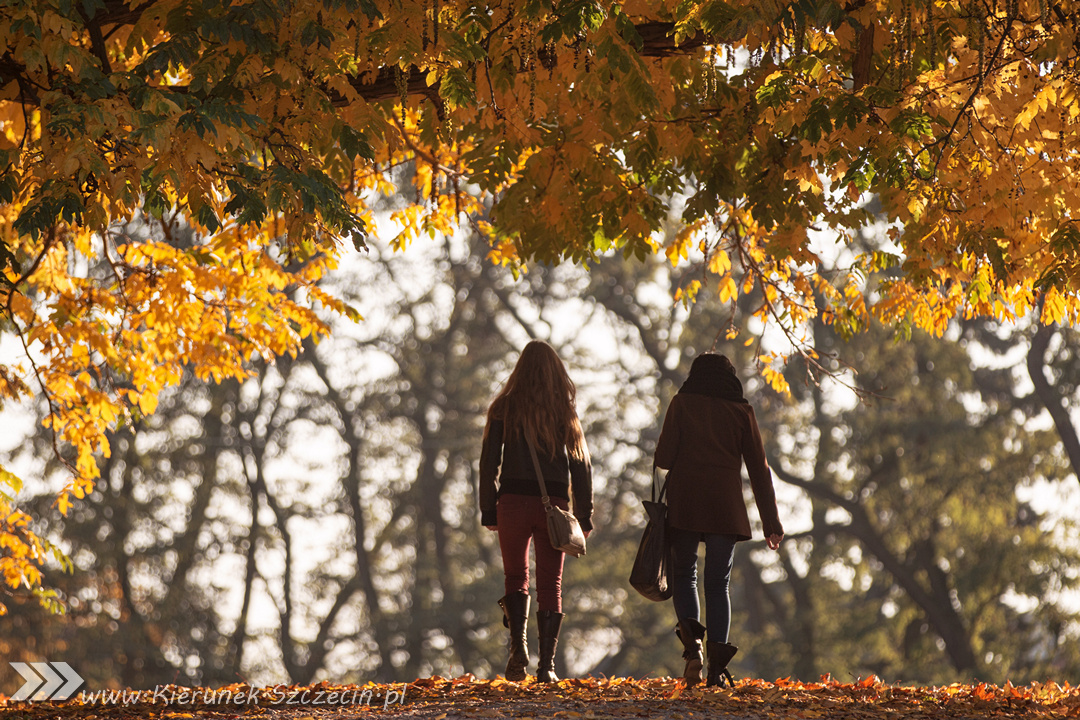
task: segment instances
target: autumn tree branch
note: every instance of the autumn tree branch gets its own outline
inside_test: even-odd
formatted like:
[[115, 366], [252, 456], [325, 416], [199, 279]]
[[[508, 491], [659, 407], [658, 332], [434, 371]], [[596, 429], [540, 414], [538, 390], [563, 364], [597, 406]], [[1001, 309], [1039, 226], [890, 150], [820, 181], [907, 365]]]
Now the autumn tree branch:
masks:
[[[409, 96], [421, 95], [431, 100], [440, 108], [438, 83], [430, 86], [427, 81], [428, 71], [414, 66], [401, 71], [395, 64], [381, 67], [374, 76], [356, 76], [349, 78], [349, 84], [360, 99], [372, 102], [400, 97], [402, 87]], [[704, 33], [699, 32], [676, 43], [674, 22], [647, 22], [634, 26], [643, 43], [638, 51], [641, 57], [664, 58], [691, 52], [706, 45], [708, 41]], [[138, 19], [146, 5], [131, 11], [125, 4], [109, 3], [105, 10], [88, 19], [84, 18], [94, 56], [102, 63], [103, 73], [111, 72], [101, 30], [103, 26], [114, 26], [130, 24]], [[20, 79], [20, 93], [16, 100], [24, 104], [39, 105], [40, 99], [36, 93], [28, 90], [22, 82], [27, 76], [25, 65], [6, 53], [0, 60], [0, 86], [12, 79]], [[347, 105], [353, 100], [329, 88], [323, 90], [336, 106]], [[169, 91], [183, 94], [189, 90], [184, 85], [169, 85]], [[400, 88], [398, 72], [404, 72], [404, 82]]]

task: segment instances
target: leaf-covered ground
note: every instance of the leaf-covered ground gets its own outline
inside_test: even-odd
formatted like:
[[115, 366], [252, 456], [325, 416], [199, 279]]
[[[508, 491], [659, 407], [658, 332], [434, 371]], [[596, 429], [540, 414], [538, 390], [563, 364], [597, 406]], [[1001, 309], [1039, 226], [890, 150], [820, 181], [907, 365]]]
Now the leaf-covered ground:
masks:
[[873, 676], [850, 684], [824, 679], [818, 683], [742, 680], [732, 689], [686, 688], [680, 679], [568, 679], [554, 685], [476, 679], [468, 675], [455, 679], [425, 678], [408, 684], [287, 687], [253, 689], [242, 684], [216, 690], [167, 686], [133, 695], [89, 698], [85, 694], [65, 702], [15, 703], [0, 695], [0, 717], [4, 720], [44, 720], [49, 717], [88, 720], [176, 719], [180, 718], [306, 720], [386, 717], [398, 720], [450, 720], [470, 718], [561, 718], [589, 720], [629, 718], [661, 718], [672, 720], [721, 717], [742, 720], [833, 718], [837, 719], [898, 720], [945, 718], [1080, 718], [1080, 688], [1050, 682], [1028, 686], [954, 685], [943, 687], [915, 687], [884, 684]]

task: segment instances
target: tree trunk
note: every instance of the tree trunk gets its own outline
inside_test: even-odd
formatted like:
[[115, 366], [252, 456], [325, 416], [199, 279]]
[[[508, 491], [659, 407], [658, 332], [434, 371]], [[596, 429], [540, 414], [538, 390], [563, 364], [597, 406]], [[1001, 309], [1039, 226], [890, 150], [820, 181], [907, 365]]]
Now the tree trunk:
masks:
[[1061, 396], [1055, 392], [1045, 374], [1045, 355], [1055, 331], [1054, 325], [1040, 325], [1032, 338], [1027, 358], [1027, 368], [1034, 387], [1034, 392], [1039, 401], [1048, 411], [1053, 421], [1075, 475], [1080, 481], [1080, 437]]

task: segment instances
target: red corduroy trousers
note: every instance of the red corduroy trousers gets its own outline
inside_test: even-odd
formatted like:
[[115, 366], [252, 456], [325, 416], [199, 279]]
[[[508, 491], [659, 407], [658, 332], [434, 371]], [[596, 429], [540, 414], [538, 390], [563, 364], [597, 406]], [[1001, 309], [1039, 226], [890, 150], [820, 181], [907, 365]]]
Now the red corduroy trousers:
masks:
[[[552, 547], [547, 530], [546, 513], [540, 497], [514, 494], [505, 494], [498, 497], [497, 526], [505, 574], [505, 590], [507, 594], [529, 591], [529, 577], [528, 554], [530, 542], [535, 543], [538, 606], [539, 610], [561, 612], [561, 582], [564, 554]], [[549, 498], [552, 504], [565, 509], [569, 508], [567, 501], [560, 498]]]

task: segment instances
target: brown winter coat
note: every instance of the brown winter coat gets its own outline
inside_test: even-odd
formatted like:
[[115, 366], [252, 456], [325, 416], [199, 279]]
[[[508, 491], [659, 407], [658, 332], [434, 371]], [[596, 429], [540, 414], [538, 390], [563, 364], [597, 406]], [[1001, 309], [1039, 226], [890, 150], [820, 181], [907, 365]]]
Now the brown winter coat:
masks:
[[682, 392], [672, 398], [654, 456], [656, 466], [668, 470], [667, 483], [668, 520], [672, 527], [698, 532], [736, 535], [741, 540], [750, 540], [752, 534], [744, 497], [741, 466], [745, 462], [765, 535], [783, 534], [769, 468], [753, 409], [750, 405], [705, 395]]

